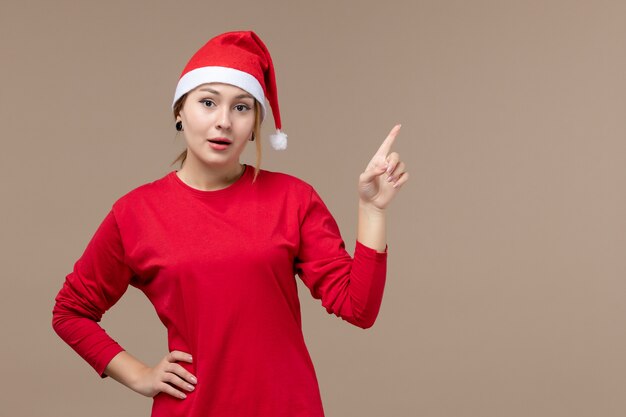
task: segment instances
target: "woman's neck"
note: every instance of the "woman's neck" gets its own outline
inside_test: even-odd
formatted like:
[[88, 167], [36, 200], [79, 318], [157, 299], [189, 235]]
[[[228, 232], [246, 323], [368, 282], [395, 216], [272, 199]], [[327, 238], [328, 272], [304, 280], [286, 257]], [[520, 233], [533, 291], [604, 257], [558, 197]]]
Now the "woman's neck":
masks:
[[221, 166], [215, 166], [207, 167], [206, 165], [192, 162], [194, 159], [187, 159], [180, 170], [178, 170], [176, 175], [184, 182], [188, 185], [194, 188], [205, 191], [216, 191], [228, 187], [239, 179], [243, 174], [245, 167], [238, 161], [233, 164]]

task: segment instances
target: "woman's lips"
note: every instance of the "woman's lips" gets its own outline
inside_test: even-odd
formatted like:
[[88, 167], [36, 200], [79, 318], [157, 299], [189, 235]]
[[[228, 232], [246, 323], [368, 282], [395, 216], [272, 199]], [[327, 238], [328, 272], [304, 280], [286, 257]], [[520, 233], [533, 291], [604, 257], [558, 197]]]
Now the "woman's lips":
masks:
[[228, 147], [232, 142], [231, 140], [224, 138], [215, 138], [213, 139], [208, 139], [209, 145], [212, 149], [219, 150], [224, 150], [228, 148]]

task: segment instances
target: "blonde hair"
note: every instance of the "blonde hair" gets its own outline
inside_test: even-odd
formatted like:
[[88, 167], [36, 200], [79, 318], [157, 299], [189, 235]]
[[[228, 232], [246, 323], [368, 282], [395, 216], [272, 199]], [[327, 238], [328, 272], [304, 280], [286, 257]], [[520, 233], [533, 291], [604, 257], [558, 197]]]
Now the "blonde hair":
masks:
[[[256, 144], [256, 162], [253, 182], [255, 181], [259, 173], [260, 169], [262, 153], [261, 140], [260, 136], [261, 134], [261, 115], [262, 109], [260, 103], [255, 99], [254, 104], [255, 118], [254, 122], [253, 133]], [[176, 102], [173, 108], [174, 121], [182, 109], [188, 95], [186, 92]], [[178, 155], [178, 156], [170, 165], [170, 166], [180, 161], [180, 167], [182, 168], [187, 156], [187, 148]]]

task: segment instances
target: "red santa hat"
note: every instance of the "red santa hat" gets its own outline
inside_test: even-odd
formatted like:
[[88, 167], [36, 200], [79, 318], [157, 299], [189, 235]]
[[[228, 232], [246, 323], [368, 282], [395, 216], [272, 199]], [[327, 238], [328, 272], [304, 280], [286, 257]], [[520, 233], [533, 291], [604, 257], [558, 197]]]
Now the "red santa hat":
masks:
[[248, 92], [261, 104], [262, 110], [261, 121], [265, 118], [267, 112], [265, 100], [267, 99], [271, 107], [277, 133], [270, 135], [270, 141], [273, 148], [279, 150], [285, 149], [287, 145], [287, 135], [281, 132], [281, 124], [274, 68], [272, 60], [267, 48], [260, 38], [253, 31], [237, 31], [224, 33], [211, 39], [193, 55], [183, 70], [176, 88], [172, 108], [181, 96], [202, 84], [214, 82], [225, 83], [236, 86]]

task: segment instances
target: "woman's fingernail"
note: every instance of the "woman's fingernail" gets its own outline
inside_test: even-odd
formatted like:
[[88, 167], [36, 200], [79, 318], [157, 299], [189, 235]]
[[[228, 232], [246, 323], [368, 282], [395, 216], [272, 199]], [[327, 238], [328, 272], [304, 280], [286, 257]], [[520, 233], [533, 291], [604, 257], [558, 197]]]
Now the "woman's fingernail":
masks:
[[193, 385], [189, 384], [188, 384], [187, 388], [190, 390], [194, 390], [195, 388]]
[[184, 393], [180, 393], [179, 396], [181, 399], [185, 399], [187, 397]]
[[195, 384], [196, 382], [197, 384], [197, 380], [196, 377], [192, 376], [190, 378], [191, 382]]
[[192, 361], [193, 359], [191, 355], [189, 355], [189, 360]]

